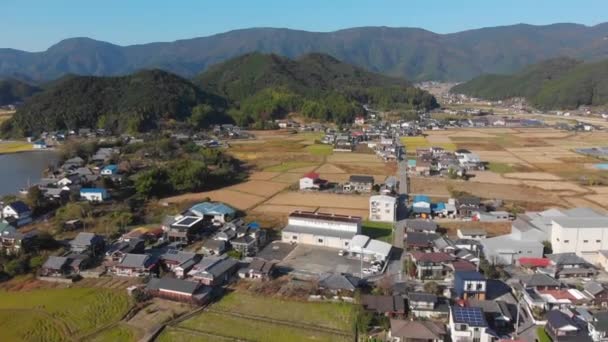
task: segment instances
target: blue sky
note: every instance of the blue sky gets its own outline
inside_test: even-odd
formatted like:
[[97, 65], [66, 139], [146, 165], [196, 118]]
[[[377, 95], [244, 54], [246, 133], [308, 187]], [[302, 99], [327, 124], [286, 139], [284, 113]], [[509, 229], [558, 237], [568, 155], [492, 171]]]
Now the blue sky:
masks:
[[441, 33], [449, 33], [475, 28], [523, 23], [536, 24], [546, 24], [560, 22], [570, 22], [592, 25], [608, 20], [608, 0], [334, 0], [106, 0], [95, 1], [83, 0], [0, 0], [1, 23], [0, 46], [32, 51], [40, 51], [65, 38], [84, 36], [123, 45], [190, 38], [209, 35], [235, 29], [254, 27], [282, 27], [314, 31], [330, 31], [349, 27], [366, 26], [418, 27]]

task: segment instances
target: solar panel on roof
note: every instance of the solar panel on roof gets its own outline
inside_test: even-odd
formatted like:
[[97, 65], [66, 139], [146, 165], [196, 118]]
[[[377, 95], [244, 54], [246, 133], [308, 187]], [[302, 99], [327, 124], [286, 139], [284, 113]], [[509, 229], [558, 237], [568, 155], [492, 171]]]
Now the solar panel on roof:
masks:
[[482, 310], [478, 308], [464, 307], [454, 307], [452, 311], [454, 316], [454, 321], [458, 323], [465, 323], [474, 326], [486, 326], [487, 324], [484, 316]]

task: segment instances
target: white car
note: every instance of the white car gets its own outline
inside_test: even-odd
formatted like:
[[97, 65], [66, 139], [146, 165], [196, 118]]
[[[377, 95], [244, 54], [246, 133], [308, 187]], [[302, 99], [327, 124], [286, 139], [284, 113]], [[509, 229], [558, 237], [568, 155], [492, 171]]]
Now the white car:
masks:
[[343, 250], [339, 250], [338, 255], [340, 256], [344, 256], [346, 252]]

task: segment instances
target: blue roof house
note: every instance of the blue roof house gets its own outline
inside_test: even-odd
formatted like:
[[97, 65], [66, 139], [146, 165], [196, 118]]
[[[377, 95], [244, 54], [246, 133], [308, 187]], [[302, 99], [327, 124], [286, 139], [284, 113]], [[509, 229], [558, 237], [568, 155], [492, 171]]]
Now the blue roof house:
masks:
[[215, 202], [203, 202], [195, 205], [189, 210], [193, 215], [207, 219], [217, 222], [224, 223], [229, 221], [236, 216], [236, 210], [233, 208], [223, 203]]
[[45, 141], [43, 140], [38, 140], [33, 143], [33, 148], [36, 149], [47, 149], [48, 147]]
[[114, 164], [112, 164], [104, 167], [101, 171], [101, 175], [114, 175], [118, 174], [118, 166]]
[[428, 196], [424, 195], [417, 195], [413, 197], [412, 206], [412, 210], [414, 214], [418, 216], [422, 216], [427, 215], [431, 213], [431, 202]]
[[106, 189], [100, 188], [81, 188], [80, 193], [81, 198], [83, 198], [90, 202], [102, 202], [106, 200], [110, 197]]
[[460, 271], [454, 273], [454, 289], [455, 293], [458, 298], [466, 299], [473, 298], [481, 300], [486, 300], [487, 279], [480, 273], [476, 271]]

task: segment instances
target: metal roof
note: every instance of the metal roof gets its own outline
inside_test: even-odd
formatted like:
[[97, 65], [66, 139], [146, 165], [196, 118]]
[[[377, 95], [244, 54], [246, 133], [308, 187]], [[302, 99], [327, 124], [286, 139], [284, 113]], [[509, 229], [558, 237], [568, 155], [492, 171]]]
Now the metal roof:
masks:
[[352, 239], [356, 234], [355, 232], [343, 231], [339, 230], [318, 228], [306, 226], [291, 225], [287, 225], [283, 230], [283, 232], [289, 233], [308, 234], [322, 236], [327, 236], [340, 238], [345, 239]]
[[234, 215], [236, 212], [236, 210], [229, 206], [223, 203], [209, 202], [203, 202], [195, 205], [190, 208], [190, 211], [199, 215], [199, 216], [210, 215]]
[[147, 284], [146, 288], [150, 290], [164, 290], [192, 295], [193, 295], [200, 286], [200, 282], [196, 282], [178, 279], [166, 276], [160, 279], [156, 278], [149, 279], [151, 281]]
[[553, 221], [558, 224], [564, 228], [608, 228], [608, 217], [604, 216], [600, 217], [559, 217], [553, 218]]

